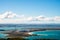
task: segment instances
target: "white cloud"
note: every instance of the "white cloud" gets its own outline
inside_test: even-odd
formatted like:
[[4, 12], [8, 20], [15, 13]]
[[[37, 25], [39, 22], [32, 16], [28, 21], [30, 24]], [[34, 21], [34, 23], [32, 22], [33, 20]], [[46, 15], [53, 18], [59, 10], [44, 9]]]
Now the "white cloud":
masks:
[[60, 23], [60, 16], [55, 16], [54, 19], [54, 21], [59, 21]]
[[0, 15], [0, 18], [3, 18], [1, 19], [6, 18], [13, 18], [17, 15], [16, 14], [11, 12], [12, 11], [9, 11], [5, 12], [5, 13]]
[[29, 21], [33, 21], [35, 19], [32, 17], [28, 17], [27, 20]]
[[8, 11], [2, 14], [0, 14], [0, 18], [2, 19], [7, 18], [20, 18], [25, 16], [23, 15], [17, 15], [17, 14], [10, 11]]
[[36, 20], [41, 21], [42, 21], [46, 18], [44, 16], [40, 15], [41, 16], [37, 16], [36, 19]]
[[52, 18], [53, 17], [46, 17], [42, 15], [36, 17], [30, 16], [28, 17], [24, 15], [19, 15], [10, 11], [8, 11], [2, 14], [0, 14], [0, 23], [24, 23], [25, 22], [36, 23], [34, 22], [39, 23], [45, 23], [43, 22], [47, 23], [51, 23], [55, 22], [56, 23], [60, 23], [60, 16], [56, 16]]
[[37, 21], [52, 21], [54, 19], [52, 18], [51, 18], [43, 16], [39, 15], [41, 16], [38, 16], [36, 17]]

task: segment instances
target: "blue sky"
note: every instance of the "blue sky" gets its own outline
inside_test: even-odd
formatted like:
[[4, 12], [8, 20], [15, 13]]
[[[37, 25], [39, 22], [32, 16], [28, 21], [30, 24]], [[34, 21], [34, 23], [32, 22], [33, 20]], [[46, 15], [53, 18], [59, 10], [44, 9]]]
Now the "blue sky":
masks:
[[[0, 23], [60, 23], [60, 0], [0, 0]], [[8, 13], [8, 11], [9, 11], [9, 12]]]
[[0, 0], [0, 13], [2, 13], [6, 11], [11, 11], [16, 13], [17, 14], [23, 14], [29, 16], [35, 16], [44, 15], [50, 17], [56, 16], [60, 16], [60, 0]]

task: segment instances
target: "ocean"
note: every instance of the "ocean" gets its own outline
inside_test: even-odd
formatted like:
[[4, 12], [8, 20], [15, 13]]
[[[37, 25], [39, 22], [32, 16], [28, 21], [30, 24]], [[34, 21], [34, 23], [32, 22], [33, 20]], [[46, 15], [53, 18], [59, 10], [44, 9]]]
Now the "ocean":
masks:
[[47, 31], [43, 31], [31, 32], [33, 34], [37, 34], [39, 36], [32, 36], [26, 38], [28, 39], [39, 39], [37, 38], [44, 39], [55, 39], [60, 40], [60, 30], [45, 30]]
[[[16, 30], [14, 29], [19, 30], [25, 30], [27, 28], [60, 28], [60, 24], [0, 24], [0, 38], [8, 38], [6, 36], [9, 34], [3, 34], [2, 32], [8, 31], [11, 30]], [[35, 39], [55, 39], [60, 40], [60, 30], [45, 30], [41, 31], [37, 31], [31, 32], [31, 34], [35, 34], [39, 36], [34, 36], [24, 37], [27, 39], [32, 39], [30, 40]]]

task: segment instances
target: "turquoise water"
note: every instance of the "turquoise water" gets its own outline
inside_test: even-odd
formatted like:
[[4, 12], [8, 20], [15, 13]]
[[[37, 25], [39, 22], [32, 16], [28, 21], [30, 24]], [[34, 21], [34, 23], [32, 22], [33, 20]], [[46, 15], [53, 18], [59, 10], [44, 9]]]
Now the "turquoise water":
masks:
[[0, 33], [0, 38], [8, 38], [6, 37], [7, 35], [8, 34], [4, 34]]
[[38, 38], [42, 39], [40, 38], [45, 39], [59, 39], [60, 40], [60, 30], [46, 30], [48, 31], [43, 31], [31, 32], [31, 34], [37, 34], [39, 36], [33, 36], [25, 37], [28, 39], [38, 39]]

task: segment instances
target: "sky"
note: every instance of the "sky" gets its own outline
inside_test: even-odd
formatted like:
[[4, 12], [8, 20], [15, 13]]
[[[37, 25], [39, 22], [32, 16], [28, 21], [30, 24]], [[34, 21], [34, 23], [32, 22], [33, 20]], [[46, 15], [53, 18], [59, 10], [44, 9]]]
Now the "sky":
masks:
[[[27, 22], [28, 21], [28, 22], [32, 22], [32, 23], [41, 23], [42, 22], [42, 23], [50, 23], [49, 20], [54, 20], [54, 21], [51, 21], [51, 23], [60, 23], [59, 19], [60, 20], [60, 0], [0, 0], [0, 13], [1, 15], [0, 15], [0, 21], [2, 21], [2, 22], [0, 22], [0, 23], [8, 23], [8, 22], [10, 23], [9, 21], [11, 21], [11, 24], [13, 22], [13, 23], [19, 23], [20, 22], [20, 23], [23, 23], [23, 22], [20, 22], [20, 20], [25, 22], [26, 21]], [[5, 21], [8, 21], [8, 22], [5, 22]], [[48, 19], [48, 22], [47, 22]], [[18, 21], [18, 22], [15, 22]], [[56, 20], [56, 19], [58, 19]], [[41, 20], [43, 20], [41, 21]], [[9, 14], [9, 15], [8, 14]], [[8, 15], [8, 16], [7, 15]], [[17, 16], [18, 15], [18, 16]], [[13, 18], [12, 18], [13, 17]], [[16, 18], [15, 18], [16, 17]], [[7, 18], [7, 19], [6, 18]], [[22, 19], [21, 19], [22, 18]], [[12, 21], [11, 20], [12, 20]], [[15, 21], [14, 20], [15, 20]], [[37, 21], [38, 20], [38, 21]], [[57, 20], [58, 20], [58, 21]], [[14, 22], [13, 21], [14, 21]], [[34, 22], [33, 22], [34, 21]]]

